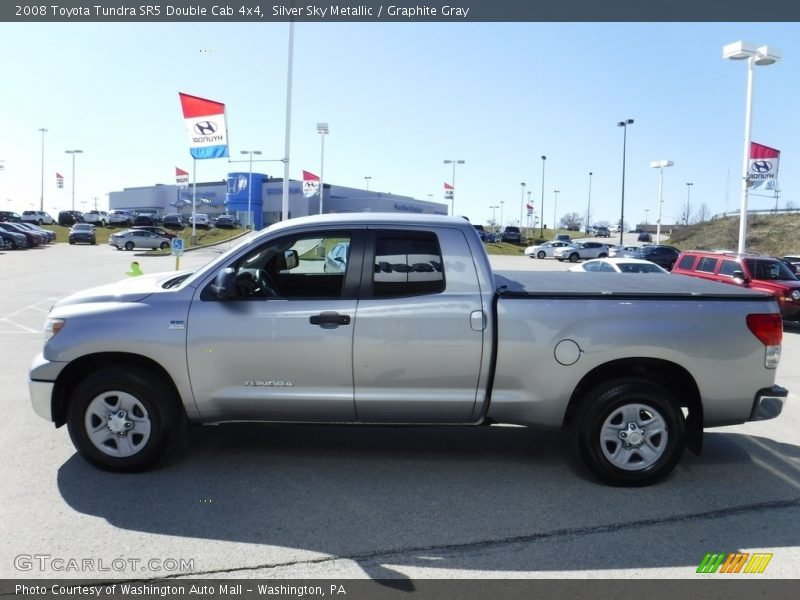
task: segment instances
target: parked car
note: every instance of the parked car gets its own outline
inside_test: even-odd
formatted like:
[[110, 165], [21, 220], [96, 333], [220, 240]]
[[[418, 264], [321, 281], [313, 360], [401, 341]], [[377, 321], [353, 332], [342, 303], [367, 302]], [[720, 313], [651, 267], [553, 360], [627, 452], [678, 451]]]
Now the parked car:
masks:
[[178, 213], [170, 213], [165, 215], [162, 220], [162, 226], [165, 228], [177, 230], [183, 230], [185, 223], [183, 217]]
[[486, 233], [485, 228], [481, 225], [473, 225], [473, 226], [477, 232], [481, 240], [482, 241], [486, 241]]
[[124, 226], [128, 227], [132, 225], [135, 218], [134, 214], [130, 211], [126, 210], [113, 210], [109, 215], [109, 224], [117, 226]]
[[76, 223], [70, 229], [68, 237], [69, 244], [75, 244], [80, 242], [87, 243], [94, 245], [96, 244], [96, 235], [95, 226], [89, 223]]
[[648, 243], [652, 242], [652, 236], [650, 233], [642, 231], [643, 232], [639, 232], [637, 239], [638, 242], [644, 242]]
[[570, 243], [572, 242], [571, 236], [568, 234], [556, 234], [553, 241], [556, 241]]
[[56, 222], [47, 212], [41, 211], [33, 211], [29, 210], [22, 213], [21, 220], [23, 222], [35, 223], [39, 225], [45, 225], [43, 224], [51, 225]]
[[67, 210], [59, 212], [58, 219], [58, 224], [62, 226], [70, 226], [76, 223], [80, 222], [84, 222], [84, 216], [82, 212], [73, 210]]
[[740, 286], [772, 294], [777, 300], [783, 319], [800, 321], [800, 282], [783, 261], [773, 257], [732, 253], [718, 253], [702, 251], [689, 251], [681, 253], [672, 271], [676, 273]]
[[553, 258], [556, 249], [565, 247], [571, 245], [567, 242], [561, 241], [552, 241], [537, 245], [529, 246], [524, 250], [524, 254], [532, 258], [535, 257], [541, 259], [548, 257]]
[[98, 211], [90, 211], [84, 214], [84, 222], [99, 226], [104, 227], [109, 223], [110, 219], [108, 213], [104, 211]]
[[44, 243], [50, 243], [56, 239], [56, 233], [50, 230], [44, 229], [38, 225], [33, 223], [24, 222], [19, 224], [24, 227], [33, 232], [41, 234], [44, 238]]
[[149, 231], [156, 234], [167, 238], [171, 240], [178, 235], [165, 229], [165, 228], [157, 226], [148, 226], [136, 225], [130, 228], [132, 229]]
[[109, 245], [115, 247], [119, 250], [124, 249], [130, 251], [136, 248], [161, 249], [168, 249], [172, 245], [169, 239], [149, 231], [141, 229], [130, 229], [122, 232], [112, 234], [109, 239]]
[[678, 258], [680, 252], [677, 248], [667, 245], [649, 245], [631, 250], [617, 250], [616, 257], [622, 257], [637, 258], [650, 261], [670, 271]]
[[611, 236], [611, 232], [608, 227], [604, 226], [595, 226], [593, 235], [596, 237], [604, 237], [608, 238]]
[[350, 246], [349, 242], [342, 242], [335, 245], [325, 257], [325, 263], [323, 268], [324, 272], [342, 273], [346, 272]]
[[0, 222], [14, 222], [18, 223], [22, 222], [20, 215], [12, 211], [0, 211]]
[[41, 246], [44, 242], [44, 236], [40, 234], [23, 227], [21, 223], [11, 222], [5, 221], [7, 222], [0, 222], [0, 229], [7, 231], [18, 233], [24, 235], [26, 239], [27, 247], [31, 248]]
[[0, 247], [6, 250], [19, 249], [27, 248], [28, 244], [25, 235], [21, 233], [0, 228]]
[[161, 221], [157, 214], [153, 213], [142, 213], [137, 215], [134, 219], [133, 224], [135, 226], [156, 226], [160, 225]]
[[210, 225], [210, 220], [208, 215], [203, 213], [195, 213], [191, 219], [190, 217], [190, 225], [193, 221], [195, 228], [207, 229]]
[[519, 227], [513, 226], [508, 226], [503, 229], [501, 236], [501, 242], [504, 242], [516, 244], [522, 244], [522, 236]]
[[215, 228], [228, 229], [234, 229], [239, 226], [238, 221], [233, 215], [227, 214], [223, 214], [218, 217], [214, 223]]
[[576, 242], [563, 247], [557, 248], [554, 253], [555, 258], [560, 261], [568, 260], [573, 263], [582, 260], [596, 258], [604, 258], [608, 256], [609, 249], [607, 245], [597, 242]]
[[599, 258], [590, 260], [578, 265], [569, 268], [569, 271], [578, 272], [605, 272], [628, 273], [669, 274], [667, 270], [649, 261], [633, 258]]

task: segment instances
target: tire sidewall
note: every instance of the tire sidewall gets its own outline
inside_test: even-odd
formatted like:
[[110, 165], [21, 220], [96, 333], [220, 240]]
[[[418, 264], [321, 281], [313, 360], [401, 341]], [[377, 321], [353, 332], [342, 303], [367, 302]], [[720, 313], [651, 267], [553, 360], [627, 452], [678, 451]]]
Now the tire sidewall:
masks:
[[[596, 388], [587, 395], [587, 402], [577, 422], [577, 438], [580, 455], [587, 467], [601, 480], [612, 485], [629, 486], [640, 486], [652, 484], [669, 474], [680, 460], [685, 444], [685, 425], [683, 415], [664, 388], [649, 381], [631, 378], [618, 380]], [[600, 442], [603, 425], [611, 413], [626, 404], [644, 404], [657, 411], [666, 424], [668, 436], [665, 450], [655, 463], [641, 470], [631, 471], [619, 468], [609, 461], [603, 453]]]

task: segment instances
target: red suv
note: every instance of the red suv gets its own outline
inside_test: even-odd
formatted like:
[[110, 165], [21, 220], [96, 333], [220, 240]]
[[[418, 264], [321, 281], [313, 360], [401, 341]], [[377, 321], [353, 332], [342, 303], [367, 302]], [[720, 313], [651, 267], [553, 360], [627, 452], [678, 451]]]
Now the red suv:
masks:
[[680, 254], [673, 268], [672, 273], [688, 275], [725, 283], [742, 286], [772, 294], [777, 298], [782, 317], [788, 320], [800, 320], [800, 281], [782, 261], [776, 258], [754, 255], [700, 251], [687, 251]]

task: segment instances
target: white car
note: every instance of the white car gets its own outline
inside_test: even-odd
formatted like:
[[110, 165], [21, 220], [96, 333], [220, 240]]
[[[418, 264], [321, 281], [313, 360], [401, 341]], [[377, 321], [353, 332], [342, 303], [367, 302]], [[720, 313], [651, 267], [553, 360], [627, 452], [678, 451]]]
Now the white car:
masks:
[[104, 211], [98, 211], [94, 210], [88, 212], [84, 214], [84, 222], [92, 224], [98, 226], [105, 227], [108, 222], [109, 224], [109, 214]]
[[552, 241], [541, 244], [527, 247], [524, 251], [524, 254], [533, 258], [535, 257], [541, 259], [548, 257], [553, 258], [556, 249], [565, 247], [570, 245], [569, 243], [562, 241]]
[[603, 272], [661, 274], [669, 274], [669, 272], [656, 264], [646, 260], [631, 258], [600, 258], [587, 261], [584, 263], [569, 268], [569, 271], [576, 272]]
[[135, 218], [131, 211], [123, 210], [113, 210], [109, 215], [108, 224], [129, 226], [132, 225]]
[[190, 219], [190, 224], [193, 223], [196, 228], [201, 228], [208, 229], [210, 225], [210, 219], [208, 215], [203, 213], [195, 213]]
[[603, 258], [607, 257], [609, 253], [609, 249], [607, 245], [599, 242], [575, 242], [565, 247], [557, 248], [554, 254], [556, 259], [560, 261], [568, 260], [571, 262], [577, 262], [578, 260], [598, 258]]
[[42, 211], [35, 211], [29, 210], [23, 212], [21, 216], [21, 222], [32, 223], [40, 225], [51, 225], [55, 223], [54, 219], [46, 212]]

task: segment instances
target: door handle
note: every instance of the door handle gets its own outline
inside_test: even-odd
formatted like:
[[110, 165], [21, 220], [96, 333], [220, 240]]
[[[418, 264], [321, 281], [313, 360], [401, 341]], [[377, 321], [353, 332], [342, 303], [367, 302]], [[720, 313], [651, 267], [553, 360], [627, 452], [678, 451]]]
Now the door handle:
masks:
[[326, 311], [317, 315], [310, 316], [309, 320], [310, 324], [319, 326], [326, 329], [332, 328], [336, 328], [341, 325], [349, 325], [351, 321], [350, 315], [340, 315], [339, 313], [331, 311], [330, 312]]

